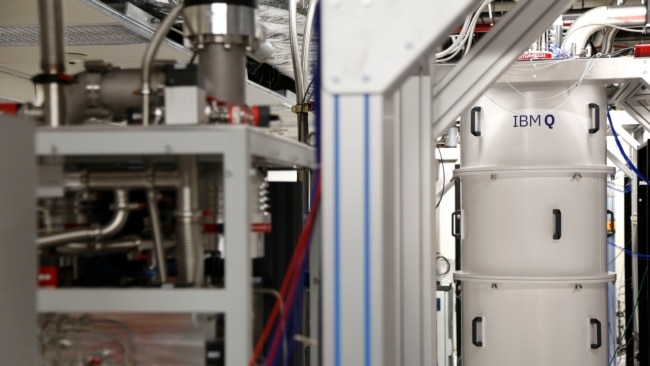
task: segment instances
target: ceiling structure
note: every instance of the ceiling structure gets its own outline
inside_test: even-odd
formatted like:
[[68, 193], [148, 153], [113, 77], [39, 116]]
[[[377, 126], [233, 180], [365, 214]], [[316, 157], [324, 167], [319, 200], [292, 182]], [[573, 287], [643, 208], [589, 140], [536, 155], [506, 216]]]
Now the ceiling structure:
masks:
[[[163, 0], [66, 0], [65, 5], [67, 73], [73, 74], [82, 71], [84, 60], [104, 60], [115, 65], [126, 68], [139, 67], [144, 50], [157, 25], [156, 18], [124, 10], [129, 2], [140, 5], [145, 4], [164, 7], [175, 1]], [[0, 14], [0, 100], [31, 101], [36, 96], [30, 78], [39, 72], [39, 60], [37, 6], [37, 0], [19, 1], [4, 0]], [[287, 0], [260, 0], [260, 20], [274, 49], [272, 59], [267, 61], [285, 75], [292, 77], [292, 66], [289, 48]], [[177, 43], [168, 39], [160, 50], [157, 58], [187, 62], [191, 56], [190, 52]], [[249, 82], [249, 95], [253, 95], [256, 103], [281, 104], [285, 107], [291, 104], [289, 100], [259, 87]], [[623, 3], [627, 5], [639, 5], [641, 0], [576, 0], [570, 12], [579, 13], [593, 7]], [[492, 14], [496, 18], [511, 8], [515, 0], [495, 0], [492, 5]], [[300, 0], [299, 5], [298, 29], [301, 43], [306, 0]], [[132, 6], [131, 11], [139, 9]]]

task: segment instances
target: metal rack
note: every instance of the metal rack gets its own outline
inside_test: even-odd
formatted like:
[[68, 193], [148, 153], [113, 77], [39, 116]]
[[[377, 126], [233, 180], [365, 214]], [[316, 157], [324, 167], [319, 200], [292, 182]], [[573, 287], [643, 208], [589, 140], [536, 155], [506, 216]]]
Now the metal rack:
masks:
[[163, 313], [224, 313], [226, 321], [226, 335], [225, 356], [227, 365], [246, 365], [251, 354], [252, 338], [251, 299], [252, 271], [249, 240], [250, 225], [248, 185], [249, 185], [251, 163], [314, 168], [316, 155], [311, 147], [285, 138], [274, 136], [262, 130], [245, 126], [210, 126], [182, 127], [158, 126], [148, 128], [104, 126], [82, 127], [40, 128], [36, 134], [36, 155], [41, 156], [90, 157], [97, 156], [163, 156], [190, 154], [203, 158], [218, 157], [224, 162], [225, 220], [229, 224], [224, 236], [228, 253], [224, 288], [218, 289], [44, 289], [37, 292], [37, 307], [39, 312], [116, 312]]

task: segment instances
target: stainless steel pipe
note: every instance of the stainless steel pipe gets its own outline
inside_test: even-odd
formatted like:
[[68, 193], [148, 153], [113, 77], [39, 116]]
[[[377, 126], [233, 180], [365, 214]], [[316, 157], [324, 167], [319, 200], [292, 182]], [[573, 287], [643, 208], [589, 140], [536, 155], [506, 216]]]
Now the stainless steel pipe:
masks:
[[40, 32], [41, 68], [44, 75], [54, 76], [55, 81], [47, 81], [43, 83], [44, 103], [43, 109], [46, 123], [53, 127], [57, 127], [63, 124], [65, 118], [64, 99], [62, 91], [62, 87], [56, 79], [61, 74], [65, 72], [63, 20], [62, 0], [39, 0], [38, 5], [39, 14]]
[[165, 18], [156, 31], [153, 38], [146, 48], [142, 61], [142, 85], [141, 89], [142, 99], [142, 117], [143, 125], [146, 126], [150, 124], [150, 100], [152, 91], [151, 84], [151, 72], [156, 55], [160, 46], [166, 37], [168, 32], [173, 26], [176, 20], [183, 10], [183, 4], [180, 3], [170, 11]]
[[[109, 253], [117, 253], [133, 251], [151, 250], [155, 250], [155, 245], [153, 241], [144, 241], [139, 238], [135, 237], [133, 238], [126, 238], [108, 242], [101, 242], [89, 244], [82, 242], [73, 242], [61, 245], [56, 248], [57, 253], [72, 255], [93, 255]], [[163, 247], [165, 250], [174, 246], [174, 241], [163, 241]]]
[[170, 172], [158, 171], [156, 172], [106, 172], [84, 173], [66, 173], [64, 177], [64, 188], [68, 190], [75, 190], [94, 189], [98, 190], [123, 189], [147, 189], [152, 187], [159, 188], [175, 188], [179, 186], [180, 178], [178, 172]]
[[561, 46], [565, 49], [576, 49], [574, 56], [582, 57], [586, 55], [585, 45], [591, 36], [595, 33], [609, 26], [619, 26], [623, 27], [636, 26], [641, 26], [645, 24], [647, 11], [645, 6], [619, 7], [614, 7], [602, 6], [590, 10], [586, 12], [577, 19], [568, 30]]
[[64, 48], [63, 19], [62, 0], [39, 0], [38, 5], [39, 12], [40, 34], [41, 66], [43, 73], [53, 75], [59, 74], [65, 72]]
[[206, 80], [205, 86], [207, 95], [228, 104], [242, 105], [246, 104], [245, 88], [246, 84], [246, 46], [243, 44], [233, 44], [227, 48], [222, 44], [207, 44], [205, 48], [199, 51], [199, 58], [200, 68], [205, 76]]
[[46, 248], [76, 241], [97, 240], [113, 236], [119, 233], [126, 223], [129, 215], [130, 207], [128, 203], [128, 191], [119, 189], [115, 191], [115, 214], [109, 223], [102, 227], [91, 228], [87, 229], [73, 230], [42, 236], [37, 239], [37, 246], [40, 248]]
[[200, 240], [198, 202], [198, 168], [195, 156], [182, 156], [178, 158], [178, 169], [180, 173], [180, 184], [177, 190], [177, 237], [176, 256], [178, 263], [178, 277], [180, 283], [187, 284], [192, 284], [196, 287], [202, 286], [203, 270], [203, 247]]
[[157, 193], [152, 189], [147, 190], [147, 196], [149, 213], [153, 235], [154, 247], [154, 251], [157, 263], [157, 267], [159, 271], [159, 278], [162, 283], [167, 283], [167, 269], [165, 251], [163, 245], [163, 238], [159, 212], [157, 204]]

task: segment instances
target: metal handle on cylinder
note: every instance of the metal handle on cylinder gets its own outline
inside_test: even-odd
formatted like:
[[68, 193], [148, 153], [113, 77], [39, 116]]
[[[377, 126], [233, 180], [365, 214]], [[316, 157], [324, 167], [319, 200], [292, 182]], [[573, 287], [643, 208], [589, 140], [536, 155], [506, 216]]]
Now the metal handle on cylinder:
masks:
[[562, 215], [561, 210], [557, 209], [553, 209], [553, 213], [555, 220], [555, 228], [553, 236], [553, 240], [558, 240], [561, 238], [562, 232]]
[[600, 321], [596, 319], [590, 319], [590, 323], [593, 327], [594, 324], [596, 327], [596, 344], [592, 343], [591, 345], [591, 349], [599, 349], [602, 345], [602, 326]]
[[471, 113], [471, 127], [470, 125], [472, 135], [478, 137], [482, 136], [480, 131], [476, 129], [476, 119], [477, 114], [481, 112], [482, 108], [479, 106], [472, 108]]
[[459, 226], [461, 210], [456, 210], [458, 211], [453, 212], [451, 216], [451, 232], [453, 237], [458, 238], [461, 236], [460, 231], [458, 228]]
[[600, 108], [598, 104], [594, 103], [589, 103], [590, 112], [591, 110], [595, 110], [594, 127], [589, 129], [589, 134], [593, 134], [597, 133], [600, 129]]
[[475, 317], [472, 321], [472, 344], [477, 347], [483, 347], [483, 341], [478, 339], [478, 325], [483, 322], [483, 318], [481, 317]]

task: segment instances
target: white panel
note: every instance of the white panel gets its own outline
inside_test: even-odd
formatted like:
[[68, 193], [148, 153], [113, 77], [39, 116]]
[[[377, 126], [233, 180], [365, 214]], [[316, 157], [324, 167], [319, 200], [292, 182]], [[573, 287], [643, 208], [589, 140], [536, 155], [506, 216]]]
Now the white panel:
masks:
[[[539, 366], [562, 365], [601, 366], [607, 365], [607, 320], [606, 307], [607, 282], [613, 280], [613, 277], [600, 283], [587, 283], [581, 284], [569, 281], [548, 283], [506, 283], [496, 280], [492, 283], [467, 280], [462, 281], [463, 311], [463, 365], [470, 366], [498, 365], [503, 366]], [[601, 340], [602, 345], [596, 349], [592, 349], [591, 345], [596, 346], [596, 337], [597, 325], [591, 323], [591, 318], [600, 322]], [[472, 323], [476, 317], [482, 319], [476, 326], [476, 335], [473, 340]], [[481, 347], [474, 345], [472, 340], [483, 343]]]
[[[331, 92], [384, 92], [394, 83], [400, 79], [413, 64], [424, 61], [429, 58], [434, 48], [439, 45], [458, 24], [459, 19], [470, 12], [472, 5], [479, 2], [475, 0], [436, 1], [400, 0], [369, 0], [357, 1], [327, 0], [322, 3], [322, 32], [328, 36], [323, 38], [323, 81], [325, 89]], [[444, 17], [435, 17], [435, 14], [444, 14]]]
[[[606, 165], [605, 137], [607, 128], [606, 112], [607, 108], [605, 89], [602, 85], [581, 85], [576, 89], [567, 84], [543, 86], [501, 85], [490, 90], [474, 104], [482, 110], [473, 114], [480, 137], [471, 134], [472, 112], [468, 111], [462, 116], [461, 135], [462, 162], [463, 167], [484, 166], [539, 165]], [[599, 106], [600, 130], [591, 135], [588, 130], [595, 127], [595, 114], [589, 107], [590, 102]]]
[[[464, 226], [462, 268], [468, 272], [506, 276], [515, 275], [528, 276], [594, 274], [606, 271], [605, 263], [606, 177], [613, 169], [605, 168], [599, 171], [569, 170], [494, 171], [481, 173], [471, 173], [462, 169], [457, 174], [461, 178], [462, 190], [462, 221]], [[554, 209], [561, 210], [561, 238], [554, 241], [555, 226]]]

